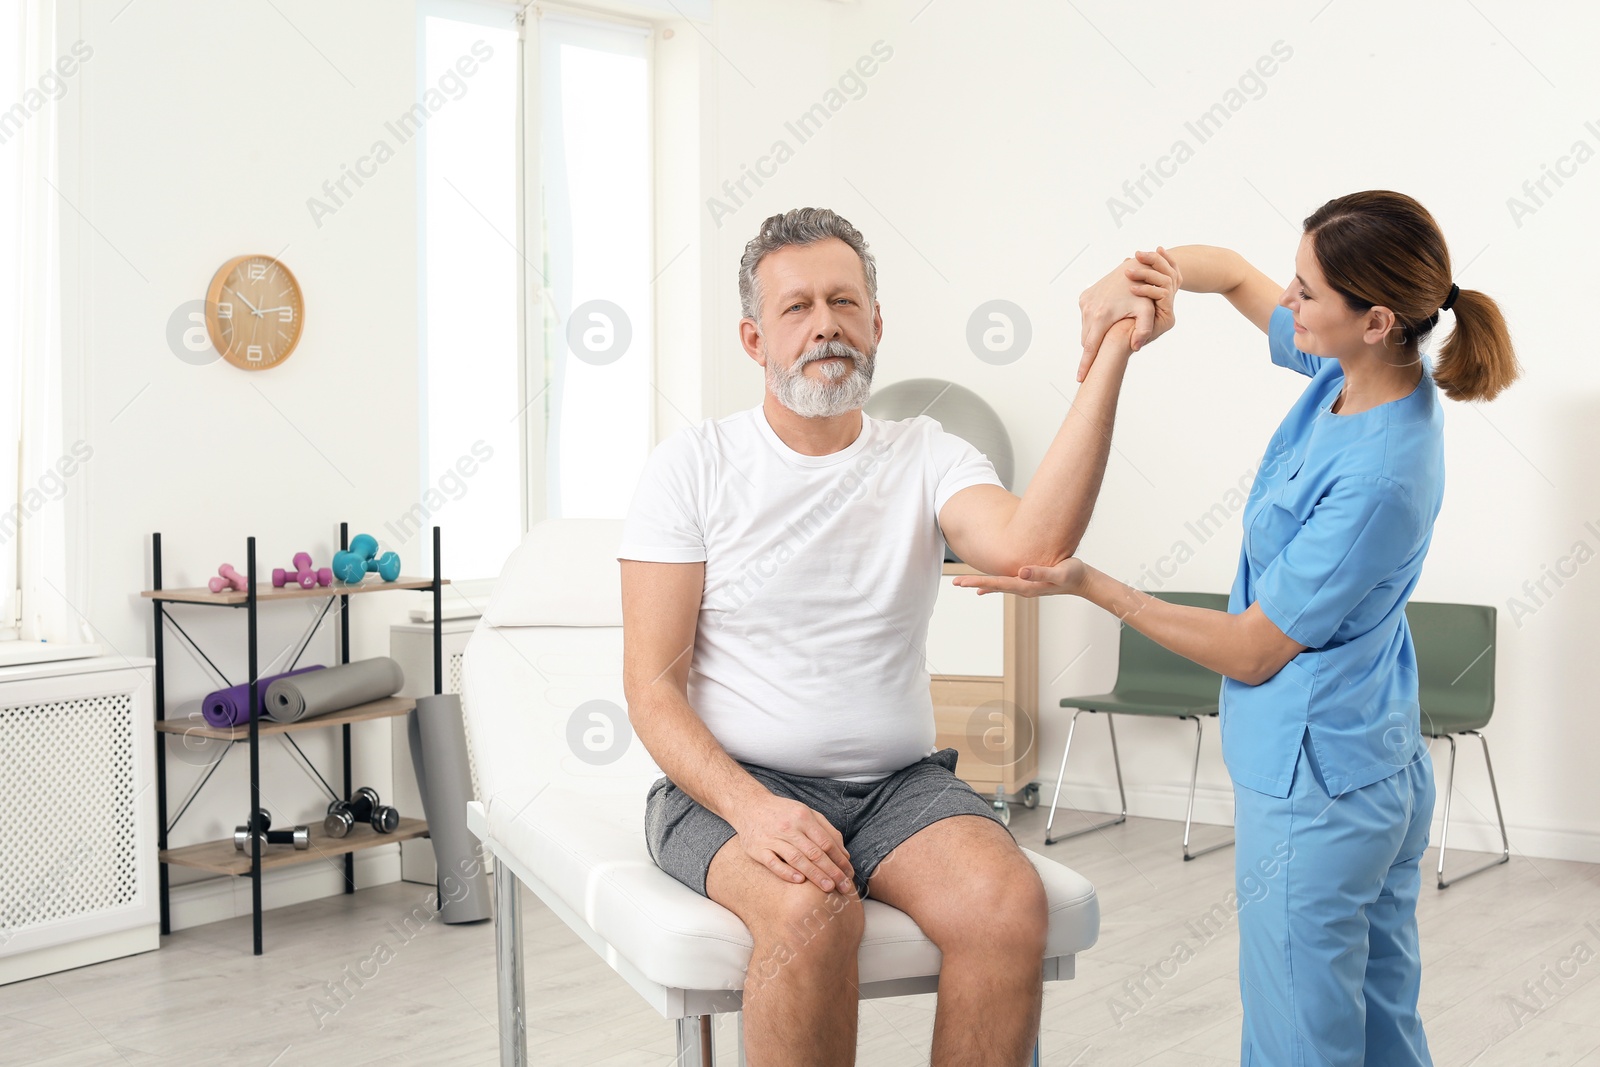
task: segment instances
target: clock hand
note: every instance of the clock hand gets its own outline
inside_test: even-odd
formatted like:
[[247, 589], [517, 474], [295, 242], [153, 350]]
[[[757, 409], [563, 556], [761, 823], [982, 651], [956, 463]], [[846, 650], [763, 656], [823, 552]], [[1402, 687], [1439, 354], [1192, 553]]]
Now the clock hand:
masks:
[[251, 304], [247, 297], [242, 292], [235, 290], [231, 290], [235, 295], [248, 306], [252, 313], [258, 317], [262, 315], [261, 311]]

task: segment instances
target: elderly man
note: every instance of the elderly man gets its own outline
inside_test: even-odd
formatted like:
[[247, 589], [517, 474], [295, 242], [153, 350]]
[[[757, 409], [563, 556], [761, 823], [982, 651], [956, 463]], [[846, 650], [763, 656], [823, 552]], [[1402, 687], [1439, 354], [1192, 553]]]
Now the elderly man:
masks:
[[[856, 962], [867, 895], [907, 912], [941, 951], [943, 960], [932, 1053], [933, 1065], [1021, 1065], [1029, 1058], [1040, 1017], [1047, 903], [1039, 877], [986, 800], [954, 775], [955, 750], [937, 750], [924, 644], [941, 573], [942, 537], [960, 558], [984, 572], [1003, 575], [1072, 555], [1088, 522], [1105, 468], [1115, 407], [1135, 330], [1127, 319], [1113, 327], [1022, 499], [1002, 488], [988, 459], [925, 416], [889, 423], [863, 414], [884, 322], [876, 298], [876, 266], [859, 231], [830, 210], [808, 208], [770, 217], [746, 248], [740, 266], [741, 343], [767, 378], [762, 405], [679, 431], [653, 451], [632, 502], [621, 545], [626, 691], [631, 725], [664, 773], [647, 800], [646, 832], [651, 855], [664, 870], [737, 914], [755, 940], [744, 993], [746, 1049], [752, 1065], [837, 1067], [854, 1063], [858, 1007]], [[1170, 299], [1153, 302], [1140, 330], [1154, 337], [1169, 325]]]

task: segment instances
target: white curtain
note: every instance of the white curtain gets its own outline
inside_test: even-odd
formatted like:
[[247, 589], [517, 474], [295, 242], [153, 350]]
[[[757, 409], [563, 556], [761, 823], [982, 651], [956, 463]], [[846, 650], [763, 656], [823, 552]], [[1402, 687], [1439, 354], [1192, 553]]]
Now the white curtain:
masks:
[[[58, 643], [91, 642], [93, 633], [67, 600], [67, 495], [81, 488], [81, 466], [87, 445], [79, 441], [75, 452], [64, 439], [63, 418], [61, 324], [61, 226], [58, 133], [60, 100], [76, 101], [77, 84], [59, 98], [44, 93], [44, 105], [29, 115], [8, 145], [18, 150], [20, 207], [16, 236], [17, 317], [15, 321], [20, 403], [22, 415], [19, 471], [20, 554], [12, 541], [9, 555], [20, 555], [21, 640]], [[21, 0], [21, 75], [25, 95], [67, 50], [58, 38], [54, 0]]]
[[[546, 516], [552, 517], [622, 517], [652, 442], [653, 310], [649, 30], [544, 12], [539, 20], [541, 206], [544, 220], [544, 257], [554, 318], [547, 323], [546, 348], [549, 365]], [[595, 342], [586, 354], [573, 353], [573, 338]]]
[[[17, 596], [18, 516], [10, 510], [17, 501], [18, 462], [20, 453], [21, 373], [18, 352], [18, 271], [21, 265], [19, 248], [21, 144], [0, 117], [0, 643], [17, 639], [16, 620], [19, 608]], [[6, 107], [21, 94], [22, 12], [20, 0], [0, 0], [0, 99]]]

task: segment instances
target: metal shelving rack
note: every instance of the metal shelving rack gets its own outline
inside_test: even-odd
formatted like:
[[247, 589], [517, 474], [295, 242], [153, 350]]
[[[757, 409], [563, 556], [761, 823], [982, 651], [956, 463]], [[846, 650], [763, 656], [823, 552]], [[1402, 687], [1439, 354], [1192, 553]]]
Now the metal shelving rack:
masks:
[[[310, 644], [336, 597], [340, 604], [339, 663], [349, 663], [349, 596], [397, 589], [433, 591], [434, 693], [443, 691], [442, 627], [442, 580], [440, 562], [440, 527], [432, 527], [433, 561], [431, 579], [401, 577], [385, 583], [373, 575], [363, 582], [314, 587], [256, 585], [256, 537], [246, 538], [247, 590], [212, 593], [207, 587], [163, 589], [161, 533], [152, 534], [153, 588], [140, 594], [153, 602], [155, 666], [154, 709], [158, 734], [156, 772], [158, 826], [160, 931], [169, 935], [169, 863], [252, 879], [253, 954], [263, 953], [261, 879], [263, 870], [343, 856], [344, 893], [354, 893], [354, 852], [428, 834], [424, 820], [404, 817], [395, 833], [381, 834], [366, 826], [357, 826], [343, 839], [323, 835], [320, 825], [311, 828], [311, 848], [301, 851], [278, 845], [263, 856], [260, 837], [252, 835], [249, 853], [236, 851], [231, 837], [169, 850], [168, 835], [232, 749], [214, 762], [175, 818], [168, 822], [166, 786], [166, 745], [162, 733], [249, 744], [251, 812], [260, 806], [260, 738], [283, 734], [332, 795], [338, 796], [290, 735], [296, 731], [340, 726], [342, 732], [343, 798], [351, 798], [351, 723], [407, 714], [416, 704], [411, 698], [392, 697], [295, 723], [259, 722], [256, 712], [260, 705], [256, 613], [261, 602], [297, 599], [326, 599], [326, 603], [287, 669], [291, 671]], [[170, 623], [208, 664], [210, 660], [167, 609], [173, 603], [245, 609], [247, 620], [248, 666], [251, 714], [247, 726], [219, 728], [191, 719], [167, 720], [165, 710], [164, 620]], [[340, 550], [349, 548], [348, 523], [340, 523]]]

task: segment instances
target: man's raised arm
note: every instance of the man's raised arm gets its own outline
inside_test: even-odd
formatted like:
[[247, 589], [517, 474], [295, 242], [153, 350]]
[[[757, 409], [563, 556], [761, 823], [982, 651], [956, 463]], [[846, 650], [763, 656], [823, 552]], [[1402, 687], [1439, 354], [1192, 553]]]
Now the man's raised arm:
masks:
[[1170, 329], [1173, 323], [1173, 297], [1182, 279], [1172, 262], [1159, 250], [1149, 260], [1134, 293], [1151, 304], [1151, 313], [1136, 324], [1132, 317], [1115, 322], [1105, 333], [1093, 363], [1047, 453], [1021, 499], [996, 485], [979, 485], [960, 490], [947, 501], [938, 518], [947, 542], [962, 560], [985, 573], [1012, 576], [1022, 567], [1042, 561], [1049, 565], [1074, 554], [1088, 525], [1103, 478], [1111, 443], [1116, 408], [1136, 329], [1145, 331], [1146, 343]]
[[1108, 331], [1086, 381], [1080, 387], [1050, 447], [1020, 499], [996, 485], [971, 486], [952, 495], [939, 514], [939, 522], [950, 547], [961, 560], [986, 573], [1013, 576], [1022, 566], [1054, 563], [1074, 554], [1086, 529], [1101, 485], [1109, 452], [1116, 407], [1131, 348], [1132, 320], [1121, 320]]

